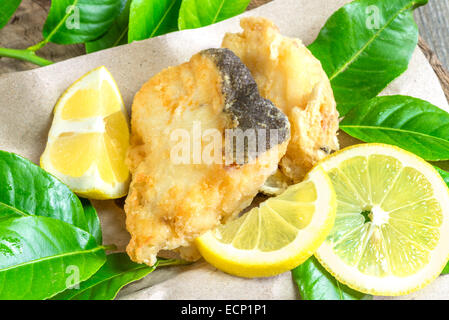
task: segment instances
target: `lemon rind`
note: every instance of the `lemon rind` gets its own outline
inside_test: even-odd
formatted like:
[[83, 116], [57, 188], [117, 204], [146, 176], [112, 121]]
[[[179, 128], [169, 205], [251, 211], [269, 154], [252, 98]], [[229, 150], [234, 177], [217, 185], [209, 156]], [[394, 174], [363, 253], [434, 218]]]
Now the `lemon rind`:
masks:
[[[127, 193], [130, 180], [130, 176], [124, 181], [120, 182], [116, 182], [113, 184], [105, 182], [101, 177], [96, 163], [93, 163], [83, 175], [79, 177], [70, 176], [62, 173], [54, 168], [47, 152], [41, 159], [41, 167], [51, 174], [55, 176], [65, 184], [75, 193], [81, 196], [93, 199], [100, 200], [120, 198], [126, 195]], [[93, 194], [98, 194], [98, 196], [94, 196]]]
[[118, 181], [113, 184], [107, 183], [100, 176], [97, 166], [94, 162], [85, 173], [79, 177], [75, 177], [64, 174], [55, 169], [51, 161], [49, 154], [50, 147], [60, 134], [67, 132], [86, 133], [90, 132], [95, 133], [105, 133], [103, 121], [106, 116], [98, 116], [76, 120], [69, 120], [63, 119], [61, 115], [62, 107], [69, 98], [78, 90], [89, 86], [90, 81], [97, 81], [99, 77], [101, 81], [105, 80], [111, 83], [113, 89], [120, 102], [120, 110], [124, 115], [126, 122], [129, 128], [129, 117], [124, 104], [123, 98], [113, 77], [104, 65], [90, 71], [69, 86], [57, 101], [53, 110], [54, 118], [50, 129], [46, 148], [40, 159], [40, 166], [47, 171], [58, 178], [64, 183], [70, 187], [72, 191], [81, 196], [93, 199], [100, 200], [120, 198], [127, 194], [130, 178], [129, 174], [126, 180], [122, 181]]
[[[322, 169], [319, 173], [317, 171], [306, 177], [306, 181], [309, 179], [319, 186], [318, 191], [318, 197], [315, 202], [319, 207], [314, 214], [312, 220], [308, 226], [299, 232], [297, 238], [292, 243], [281, 249], [269, 253], [256, 250], [242, 250], [234, 248], [232, 245], [223, 244], [216, 239], [211, 231], [196, 239], [195, 243], [205, 260], [224, 272], [243, 277], [264, 277], [276, 275], [292, 269], [306, 260], [312, 255], [325, 239], [332, 228], [335, 219], [336, 207], [336, 199], [332, 184], [329, 177]], [[323, 187], [324, 182], [327, 188]], [[320, 180], [318, 185], [316, 180]]]
[[[430, 283], [440, 275], [446, 264], [449, 259], [449, 220], [445, 218], [439, 230], [443, 230], [447, 229], [447, 232], [441, 232], [441, 237], [439, 243], [431, 253], [429, 261], [435, 261], [433, 265], [429, 264], [413, 275], [412, 276], [402, 277], [391, 276], [382, 278], [363, 274], [358, 269], [349, 266], [342, 262], [340, 258], [334, 254], [327, 241], [318, 249], [315, 255], [324, 268], [340, 282], [356, 290], [367, 294], [389, 296], [396, 296], [409, 294], [423, 288]], [[433, 186], [438, 188], [437, 193], [441, 196], [437, 199], [444, 202], [440, 203], [443, 211], [449, 219], [449, 190], [446, 184], [435, 168], [425, 161], [414, 154], [407, 151], [391, 145], [376, 143], [355, 145], [336, 152], [327, 158], [319, 162], [316, 166], [328, 170], [339, 165], [328, 166], [333, 159], [346, 153], [346, 158], [342, 158], [338, 163], [350, 158], [355, 155], [362, 156], [368, 156], [371, 154], [378, 154], [394, 156], [397, 159], [405, 166], [410, 166], [410, 162], [405, 163], [402, 159], [408, 158], [413, 160], [413, 168], [418, 168], [422, 167], [427, 172], [426, 177], [430, 181]], [[328, 262], [330, 253], [336, 262], [332, 264]], [[344, 267], [336, 267], [336, 264], [342, 265]], [[380, 149], [385, 153], [379, 153]], [[364, 149], [359, 153], [355, 152]], [[429, 176], [433, 178], [431, 182]]]

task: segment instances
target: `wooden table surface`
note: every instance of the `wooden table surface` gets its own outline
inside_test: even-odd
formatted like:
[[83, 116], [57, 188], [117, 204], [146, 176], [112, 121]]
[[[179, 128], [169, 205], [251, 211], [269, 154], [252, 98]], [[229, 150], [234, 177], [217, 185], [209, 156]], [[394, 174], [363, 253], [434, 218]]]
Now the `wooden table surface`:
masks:
[[429, 2], [426, 6], [422, 7], [415, 11], [415, 17], [420, 29], [421, 37], [428, 43], [429, 47], [433, 50], [440, 60], [445, 68], [449, 71], [449, 0], [429, 0]]
[[[50, 4], [50, 0], [23, 0], [18, 10], [7, 26], [0, 30], [0, 47], [25, 48], [38, 42], [41, 40], [41, 30], [47, 15]], [[417, 22], [420, 27], [420, 32], [422, 37], [436, 54], [446, 69], [449, 69], [449, 0], [429, 0], [429, 4], [423, 8], [419, 8], [415, 13]], [[49, 44], [38, 52], [42, 56], [53, 61], [60, 61], [72, 57], [84, 54], [84, 50], [83, 45], [73, 45], [65, 46]], [[26, 62], [5, 58], [0, 58], [0, 73], [12, 72], [31, 69], [37, 66]], [[252, 0], [249, 9], [270, 1], [271, 0]]]

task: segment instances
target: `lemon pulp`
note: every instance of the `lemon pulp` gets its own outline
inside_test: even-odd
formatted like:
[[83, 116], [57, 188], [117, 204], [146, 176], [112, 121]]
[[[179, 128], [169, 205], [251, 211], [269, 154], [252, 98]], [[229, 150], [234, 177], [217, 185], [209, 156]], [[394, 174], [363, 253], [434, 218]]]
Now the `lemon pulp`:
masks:
[[104, 67], [100, 67], [85, 75], [71, 86], [61, 97], [55, 107], [54, 118], [46, 149], [41, 159], [42, 167], [59, 178], [80, 195], [91, 198], [100, 199], [116, 198], [125, 195], [129, 178], [129, 172], [125, 162], [126, 153], [129, 145], [129, 133], [127, 116], [121, 96], [111, 75]]
[[391, 146], [375, 144], [367, 144], [346, 149], [323, 161], [321, 165], [328, 173], [336, 191], [337, 199], [337, 212], [334, 226], [325, 242], [317, 251], [317, 257], [339, 280], [362, 292], [385, 295], [395, 295], [407, 293], [420, 288], [435, 278], [445, 265], [449, 252], [449, 243], [445, 242], [448, 232], [448, 189], [435, 170], [423, 160], [407, 152]]

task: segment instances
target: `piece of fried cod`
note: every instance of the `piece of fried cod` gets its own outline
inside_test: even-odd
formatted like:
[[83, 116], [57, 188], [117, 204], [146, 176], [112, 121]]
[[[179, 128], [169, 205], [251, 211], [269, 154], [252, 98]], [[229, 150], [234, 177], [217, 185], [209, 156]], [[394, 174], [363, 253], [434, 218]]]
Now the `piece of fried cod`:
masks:
[[[160, 250], [171, 250], [179, 248], [183, 259], [194, 260], [199, 257], [191, 242], [201, 234], [234, 217], [249, 205], [267, 178], [277, 169], [279, 161], [285, 153], [290, 136], [290, 126], [287, 117], [269, 101], [260, 96], [256, 84], [249, 71], [236, 55], [227, 49], [208, 49], [193, 56], [189, 62], [163, 70], [148, 81], [135, 96], [132, 107], [132, 127], [131, 142], [127, 162], [133, 177], [125, 205], [127, 229], [132, 236], [127, 251], [132, 260], [150, 265], [156, 263], [156, 256]], [[231, 145], [225, 135], [225, 129], [230, 130], [231, 135], [239, 130], [256, 129], [265, 129], [265, 133], [275, 130], [273, 135], [266, 134], [255, 152], [245, 144], [243, 162], [238, 162], [237, 154], [231, 151], [226, 159], [226, 151]], [[209, 153], [210, 139], [220, 146]], [[188, 157], [179, 157], [187, 146]], [[203, 153], [203, 159], [197, 159], [201, 148]], [[195, 144], [195, 135], [200, 137], [199, 143]], [[205, 156], [212, 155], [213, 161]]]
[[284, 174], [295, 182], [299, 182], [317, 161], [328, 155], [331, 151], [339, 149], [337, 134], [339, 117], [330, 83], [320, 63], [302, 43], [299, 39], [285, 37], [281, 35], [278, 28], [270, 21], [264, 18], [250, 18], [242, 18], [240, 24], [243, 29], [243, 33], [225, 35], [222, 46], [232, 50], [250, 70], [259, 88], [261, 95], [270, 100], [289, 117], [291, 128], [291, 139], [286, 154], [281, 161], [280, 166]]

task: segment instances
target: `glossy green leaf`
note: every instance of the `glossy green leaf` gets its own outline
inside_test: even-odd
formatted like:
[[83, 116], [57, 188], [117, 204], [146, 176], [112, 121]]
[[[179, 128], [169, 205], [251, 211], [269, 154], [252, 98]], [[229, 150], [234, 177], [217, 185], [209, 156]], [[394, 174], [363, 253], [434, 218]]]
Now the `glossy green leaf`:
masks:
[[6, 218], [13, 217], [28, 216], [16, 208], [10, 206], [3, 203], [0, 203], [0, 219], [4, 219]]
[[444, 181], [448, 186], [449, 188], [449, 172], [446, 171], [438, 167], [434, 166], [434, 167], [438, 172], [440, 174]]
[[114, 299], [120, 289], [125, 285], [133, 281], [139, 280], [154, 270], [155, 270], [156, 266], [150, 267], [144, 264], [136, 264], [130, 260], [126, 253], [115, 253], [107, 256], [107, 261], [91, 278], [81, 283], [78, 289], [69, 289], [57, 295], [52, 299], [59, 300], [110, 300]]
[[77, 196], [65, 185], [56, 178], [49, 174], [39, 167], [28, 160], [21, 157], [16, 154], [0, 151], [0, 206], [7, 206], [14, 208], [16, 215], [33, 215], [50, 217], [61, 220], [87, 231], [89, 231], [86, 220], [83, 208]]
[[49, 41], [60, 44], [68, 44], [81, 43], [96, 39], [102, 35], [107, 31], [121, 11], [122, 5], [122, 0], [52, 0], [50, 10], [43, 29], [43, 35], [45, 43]]
[[[434, 166], [434, 167], [439, 173], [443, 179], [444, 181], [448, 186], [449, 188], [449, 172], [446, 171], [441, 169], [441, 168]], [[449, 272], [449, 262], [445, 267], [441, 273], [442, 274], [448, 274]]]
[[19, 6], [21, 2], [21, 0], [3, 0], [1, 1], [0, 2], [0, 29], [4, 27], [9, 21], [12, 16]]
[[447, 263], [443, 270], [442, 269], [441, 275], [448, 274], [449, 274], [449, 263]]
[[206, 1], [200, 0], [183, 0], [180, 10], [178, 24], [180, 30], [197, 28], [209, 25], [232, 17], [244, 12], [251, 0], [210, 0]]
[[181, 5], [181, 0], [133, 0], [131, 4], [129, 21], [128, 42], [130, 42], [150, 38], [177, 30], [177, 22], [179, 9]]
[[158, 260], [155, 266], [150, 267], [144, 264], [138, 264], [131, 261], [126, 253], [115, 253], [107, 256], [107, 261], [98, 271], [98, 272], [89, 279], [82, 283], [78, 289], [69, 289], [57, 295], [52, 299], [59, 300], [110, 300], [114, 299], [121, 288], [127, 284], [138, 280], [144, 277], [156, 269], [160, 265], [174, 265], [184, 263], [180, 260]]
[[446, 264], [446, 265], [441, 273], [442, 275], [447, 274], [449, 273], [449, 264]]
[[115, 20], [107, 32], [99, 38], [93, 41], [87, 42], [85, 44], [85, 48], [87, 53], [89, 53], [113, 47], [127, 43], [128, 37], [128, 27], [130, 6], [131, 0], [122, 0], [122, 4], [123, 8], [119, 16]]
[[378, 0], [357, 0], [346, 5], [332, 15], [320, 32], [318, 38], [308, 47], [321, 62], [323, 67], [330, 79], [340, 114], [344, 115], [354, 106], [360, 102], [375, 97], [393, 80], [406, 70], [418, 40], [418, 29], [413, 17], [413, 8], [426, 4], [428, 0], [396, 0], [392, 1]]
[[100, 221], [96, 210], [89, 199], [80, 198], [84, 211], [85, 216], [86, 218], [87, 228], [86, 230], [92, 235], [93, 235], [96, 240], [98, 244], [102, 245], [102, 233]]
[[84, 231], [62, 221], [46, 217], [30, 216], [19, 217], [0, 218], [0, 300], [9, 299], [43, 299], [48, 298], [76, 284], [89, 278], [104, 264], [106, 257], [103, 247], [99, 246], [91, 235]]
[[339, 282], [323, 268], [314, 256], [313, 256], [304, 263], [292, 270], [292, 276], [299, 289], [300, 295], [303, 300], [354, 300], [369, 299], [372, 297], [356, 291]]
[[427, 160], [436, 161], [449, 159], [449, 114], [428, 102], [411, 97], [395, 95], [396, 96], [388, 96], [378, 97], [360, 104], [348, 113], [340, 124], [340, 129], [352, 136], [366, 142], [376, 142], [394, 145], [414, 153]]

